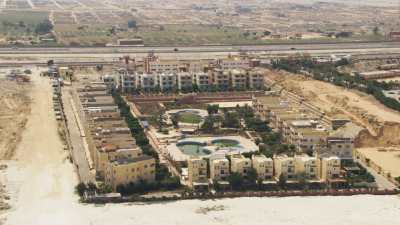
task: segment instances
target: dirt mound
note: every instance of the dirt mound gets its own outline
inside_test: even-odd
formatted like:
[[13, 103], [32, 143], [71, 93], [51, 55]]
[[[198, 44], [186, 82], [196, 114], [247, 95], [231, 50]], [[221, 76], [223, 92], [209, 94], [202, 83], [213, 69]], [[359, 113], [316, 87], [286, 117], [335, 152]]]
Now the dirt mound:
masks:
[[389, 122], [385, 122], [383, 126], [382, 125], [378, 131], [376, 136], [371, 135], [367, 130], [365, 130], [361, 131], [359, 135], [355, 140], [355, 147], [359, 148], [364, 147], [388, 147], [398, 145], [400, 145], [400, 123]]

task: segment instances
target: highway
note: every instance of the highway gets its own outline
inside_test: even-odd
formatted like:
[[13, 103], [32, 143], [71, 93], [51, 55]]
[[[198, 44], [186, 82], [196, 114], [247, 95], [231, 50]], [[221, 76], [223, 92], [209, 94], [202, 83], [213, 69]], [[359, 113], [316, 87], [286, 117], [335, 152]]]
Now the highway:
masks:
[[[37, 65], [41, 66], [46, 65], [47, 61], [51, 59], [56, 61], [60, 65], [83, 65], [87, 66], [103, 64], [108, 65], [118, 62], [119, 58], [128, 55], [132, 58], [141, 58], [147, 56], [148, 52], [153, 52], [162, 59], [185, 60], [214, 59], [224, 58], [229, 54], [236, 55], [243, 51], [253, 55], [257, 55], [264, 59], [283, 57], [296, 54], [308, 54], [314, 57], [337, 55], [351, 55], [353, 59], [368, 59], [396, 57], [400, 58], [400, 42], [370, 42], [356, 43], [335, 43], [323, 44], [319, 43], [309, 44], [285, 44], [263, 45], [223, 46], [162, 47], [62, 47], [36, 48], [32, 47], [16, 48], [0, 48], [0, 67], [32, 65]], [[173, 50], [177, 47], [178, 51]]]
[[257, 45], [238, 45], [230, 46], [226, 45], [194, 46], [180, 46], [158, 47], [141, 47], [143, 46], [133, 47], [116, 46], [112, 47], [37, 47], [9, 48], [5, 47], [0, 49], [0, 55], [5, 54], [87, 54], [124, 54], [147, 53], [151, 52], [158, 53], [189, 53], [212, 52], [238, 52], [242, 51], [253, 52], [280, 52], [317, 51], [326, 50], [330, 51], [343, 50], [357, 50], [380, 49], [396, 49], [400, 50], [400, 42], [348, 42], [344, 43], [321, 43], [299, 44], [279, 44]]

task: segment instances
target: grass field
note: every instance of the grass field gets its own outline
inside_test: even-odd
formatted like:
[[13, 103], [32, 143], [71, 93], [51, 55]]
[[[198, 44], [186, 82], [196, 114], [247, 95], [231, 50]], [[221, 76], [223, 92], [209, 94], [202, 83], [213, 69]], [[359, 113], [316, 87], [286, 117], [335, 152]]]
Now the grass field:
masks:
[[183, 113], [179, 113], [179, 122], [185, 123], [189, 123], [196, 124], [200, 123], [202, 118], [200, 116], [193, 113], [187, 112], [181, 112]]

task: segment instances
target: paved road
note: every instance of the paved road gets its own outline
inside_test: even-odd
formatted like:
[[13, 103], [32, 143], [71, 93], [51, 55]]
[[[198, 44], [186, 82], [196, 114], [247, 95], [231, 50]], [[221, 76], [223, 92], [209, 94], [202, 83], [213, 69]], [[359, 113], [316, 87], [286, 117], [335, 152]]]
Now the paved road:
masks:
[[322, 43], [288, 44], [276, 44], [254, 45], [238, 45], [232, 46], [228, 45], [220, 46], [221, 45], [213, 46], [177, 46], [155, 47], [150, 46], [142, 47], [125, 47], [121, 46], [111, 47], [62, 47], [34, 48], [30, 47], [22, 48], [0, 48], [0, 54], [5, 54], [9, 53], [16, 54], [39, 53], [39, 54], [60, 53], [66, 54], [83, 53], [97, 54], [112, 53], [147, 53], [151, 51], [158, 53], [198, 52], [227, 52], [250, 51], [266, 51], [311, 50], [333, 50], [337, 49], [341, 50], [346, 49], [372, 49], [395, 48], [400, 48], [400, 42], [346, 42], [342, 43]]
[[62, 99], [63, 97], [64, 110], [69, 130], [72, 147], [72, 156], [74, 163], [78, 168], [78, 172], [81, 182], [94, 182], [95, 180], [94, 172], [89, 168], [89, 164], [86, 155], [84, 146], [83, 137], [82, 137], [76, 121], [71, 103], [72, 98], [70, 92], [71, 89], [68, 87], [63, 87], [63, 94]]

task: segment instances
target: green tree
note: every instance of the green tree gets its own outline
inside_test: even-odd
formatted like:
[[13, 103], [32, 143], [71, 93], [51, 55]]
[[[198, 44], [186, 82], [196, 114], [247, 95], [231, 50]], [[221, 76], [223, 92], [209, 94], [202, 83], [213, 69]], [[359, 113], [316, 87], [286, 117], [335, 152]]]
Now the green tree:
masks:
[[86, 184], [82, 182], [80, 182], [75, 188], [76, 193], [81, 197], [82, 197], [87, 190], [88, 189]]
[[247, 172], [247, 179], [251, 184], [255, 184], [257, 180], [258, 176], [257, 172], [254, 168], [250, 168]]
[[53, 28], [53, 25], [50, 20], [46, 19], [45, 20], [37, 25], [35, 29], [35, 33], [40, 34], [40, 35], [43, 34], [47, 34], [51, 32]]
[[279, 177], [278, 182], [279, 187], [283, 189], [286, 188], [287, 180], [287, 178], [285, 174], [281, 173]]
[[170, 117], [172, 123], [175, 128], [179, 128], [179, 114], [175, 113], [171, 115], [171, 119]]
[[212, 116], [207, 116], [204, 121], [201, 127], [201, 131], [202, 130], [207, 133], [212, 133], [214, 130], [215, 118]]
[[223, 127], [232, 128], [240, 128], [240, 122], [238, 113], [234, 112], [226, 112], [224, 116], [224, 120], [222, 121], [222, 125]]
[[238, 190], [241, 189], [241, 188], [243, 184], [244, 179], [243, 178], [239, 173], [233, 172], [235, 173], [231, 173], [229, 177], [227, 179], [229, 182], [231, 186], [234, 190]]
[[219, 109], [219, 105], [217, 104], [213, 105], [209, 105], [207, 106], [207, 110], [209, 115], [216, 114], [218, 113]]

